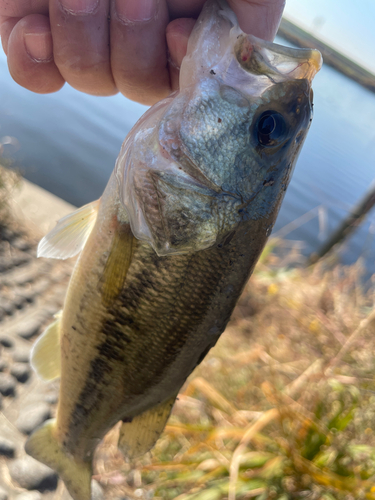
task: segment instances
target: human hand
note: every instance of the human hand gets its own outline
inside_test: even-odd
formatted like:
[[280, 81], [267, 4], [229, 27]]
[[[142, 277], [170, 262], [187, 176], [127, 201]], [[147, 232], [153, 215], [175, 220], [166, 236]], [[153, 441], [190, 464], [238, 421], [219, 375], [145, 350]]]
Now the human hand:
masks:
[[[39, 93], [48, 93], [57, 91], [67, 82], [73, 87], [83, 92], [95, 95], [112, 95], [119, 91], [127, 97], [144, 104], [153, 104], [178, 88], [178, 69], [186, 52], [187, 40], [205, 0], [0, 0], [0, 31], [3, 47], [8, 59], [9, 71], [16, 82], [27, 89]], [[279, 24], [285, 0], [227, 0], [237, 15], [243, 31], [268, 40], [273, 40]]]

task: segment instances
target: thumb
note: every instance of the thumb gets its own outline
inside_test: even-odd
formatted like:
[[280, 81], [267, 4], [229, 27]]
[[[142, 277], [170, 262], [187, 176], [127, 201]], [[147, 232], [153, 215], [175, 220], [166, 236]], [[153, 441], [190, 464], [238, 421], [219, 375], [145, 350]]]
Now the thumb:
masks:
[[237, 16], [241, 28], [244, 32], [269, 41], [273, 41], [280, 23], [285, 4], [285, 0], [227, 0], [230, 6]]

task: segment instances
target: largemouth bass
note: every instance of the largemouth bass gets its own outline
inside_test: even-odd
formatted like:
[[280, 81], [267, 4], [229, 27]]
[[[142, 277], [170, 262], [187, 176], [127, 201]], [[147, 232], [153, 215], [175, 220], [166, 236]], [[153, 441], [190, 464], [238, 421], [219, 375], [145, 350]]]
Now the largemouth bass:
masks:
[[34, 346], [31, 362], [36, 371], [46, 380], [61, 378], [57, 417], [35, 431], [26, 443], [26, 452], [59, 472], [74, 500], [89, 500], [93, 453], [98, 443], [117, 422], [122, 421], [118, 448], [129, 458], [144, 454], [153, 446], [163, 430], [178, 392], [188, 376], [219, 338], [269, 236], [311, 120], [312, 112], [311, 81], [321, 65], [321, 57], [318, 51], [289, 49], [242, 33], [235, 15], [223, 0], [206, 3], [189, 40], [188, 51], [181, 68], [180, 90], [148, 110], [131, 131], [123, 144], [115, 169], [100, 200], [84, 207], [61, 221], [39, 244], [39, 257], [68, 258], [80, 253], [70, 281], [63, 310]]

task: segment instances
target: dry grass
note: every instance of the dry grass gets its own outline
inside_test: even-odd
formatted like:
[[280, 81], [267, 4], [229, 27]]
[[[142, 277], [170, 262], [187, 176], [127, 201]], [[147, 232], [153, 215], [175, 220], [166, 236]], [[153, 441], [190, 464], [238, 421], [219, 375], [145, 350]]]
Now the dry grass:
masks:
[[133, 464], [127, 464], [116, 449], [117, 427], [107, 436], [97, 454], [95, 477], [105, 489], [108, 498], [151, 498], [167, 500], [276, 499], [344, 500], [375, 499], [375, 438], [374, 429], [375, 407], [374, 377], [375, 369], [375, 322], [374, 297], [363, 293], [359, 284], [360, 266], [328, 268], [327, 263], [305, 270], [274, 270], [280, 262], [276, 257], [266, 252], [254, 275], [239, 301], [230, 324], [217, 345], [191, 377], [183, 389], [166, 429], [152, 453]]

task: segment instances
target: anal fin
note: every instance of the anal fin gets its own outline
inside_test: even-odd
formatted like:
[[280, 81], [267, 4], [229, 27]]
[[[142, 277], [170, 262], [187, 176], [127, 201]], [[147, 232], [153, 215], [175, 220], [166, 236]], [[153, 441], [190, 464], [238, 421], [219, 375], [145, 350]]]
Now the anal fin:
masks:
[[31, 352], [30, 361], [32, 367], [41, 378], [48, 381], [60, 377], [61, 369], [60, 329], [60, 325], [62, 314], [62, 310], [53, 316], [56, 318], [54, 322], [50, 324], [36, 342], [33, 347]]
[[163, 431], [169, 417], [177, 395], [174, 396], [161, 404], [152, 408], [141, 414], [133, 418], [132, 422], [124, 422], [121, 427], [118, 443], [119, 450], [128, 458], [132, 459], [142, 455], [149, 451], [153, 447]]

